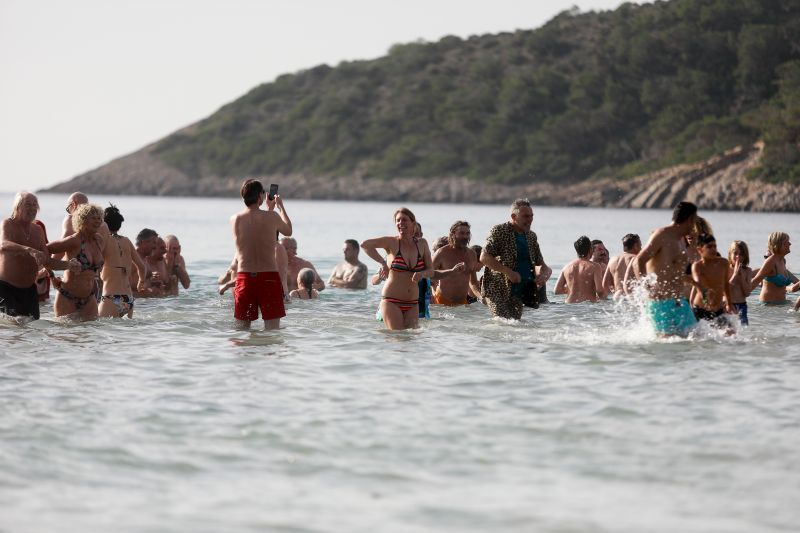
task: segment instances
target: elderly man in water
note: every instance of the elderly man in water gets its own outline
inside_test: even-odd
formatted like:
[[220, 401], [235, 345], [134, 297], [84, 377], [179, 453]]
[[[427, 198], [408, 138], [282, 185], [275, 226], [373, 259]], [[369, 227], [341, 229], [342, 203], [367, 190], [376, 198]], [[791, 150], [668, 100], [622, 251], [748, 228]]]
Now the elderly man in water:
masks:
[[34, 223], [39, 209], [38, 199], [31, 193], [22, 191], [16, 194], [13, 204], [11, 216], [3, 220], [0, 230], [0, 312], [11, 317], [30, 317], [35, 320], [40, 317], [38, 295], [35, 281], [40, 268], [80, 270], [80, 263], [75, 259], [64, 261], [53, 259], [47, 252], [44, 234], [41, 228]]
[[62, 239], [63, 239], [75, 233], [72, 223], [72, 215], [79, 206], [88, 203], [88, 199], [87, 195], [81, 192], [74, 192], [69, 197], [67, 201], [66, 212], [67, 214], [62, 223]]
[[471, 235], [471, 229], [469, 223], [465, 221], [457, 221], [450, 228], [448, 238], [448, 244], [438, 249], [433, 256], [433, 266], [435, 270], [448, 270], [460, 264], [465, 265], [462, 270], [441, 279], [433, 291], [432, 298], [432, 304], [451, 306], [467, 305], [471, 287], [473, 291], [480, 292], [476, 274], [478, 258], [473, 250], [469, 246]]
[[166, 247], [166, 251], [164, 258], [166, 269], [171, 281], [167, 293], [173, 295], [177, 295], [179, 290], [178, 283], [183, 286], [184, 289], [188, 289], [190, 285], [190, 278], [186, 269], [185, 260], [181, 253], [181, 247], [180, 242], [176, 236], [171, 234], [165, 236], [164, 240]]
[[565, 266], [562, 270], [554, 290], [555, 294], [566, 294], [565, 303], [578, 303], [586, 301], [595, 302], [605, 297], [607, 293], [603, 285], [603, 266], [590, 260], [592, 245], [590, 239], [584, 235], [575, 240], [574, 246], [577, 254], [577, 258]]
[[325, 289], [325, 283], [320, 277], [312, 263], [298, 256], [297, 251], [298, 247], [297, 242], [294, 238], [288, 237], [283, 237], [280, 242], [286, 251], [288, 259], [287, 284], [290, 291], [298, 288], [297, 285], [297, 276], [300, 270], [304, 268], [309, 268], [315, 272], [315, 280], [313, 286], [314, 289], [321, 291]]
[[517, 199], [512, 203], [509, 221], [495, 226], [491, 229], [481, 254], [480, 260], [487, 268], [483, 279], [482, 294], [493, 316], [520, 321], [524, 304], [531, 307], [538, 306], [537, 296], [540, 288], [544, 286], [553, 271], [545, 264], [538, 242], [537, 236], [531, 229], [534, 216], [531, 204], [527, 199]]

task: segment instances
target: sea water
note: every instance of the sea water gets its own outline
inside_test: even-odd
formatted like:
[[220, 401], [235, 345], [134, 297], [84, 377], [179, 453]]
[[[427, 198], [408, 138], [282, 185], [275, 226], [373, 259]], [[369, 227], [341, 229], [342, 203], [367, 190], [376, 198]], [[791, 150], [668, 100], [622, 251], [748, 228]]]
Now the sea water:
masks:
[[[613, 303], [564, 305], [552, 292], [558, 270], [575, 256], [572, 244], [581, 234], [602, 239], [613, 255], [621, 252], [621, 236], [632, 231], [646, 240], [651, 230], [669, 223], [670, 212], [536, 207], [534, 223], [546, 262], [556, 271], [548, 286], [552, 303], [526, 312], [519, 323], [492, 320], [485, 306], [431, 309], [432, 318], [413, 331], [387, 332], [374, 319], [381, 287], [360, 291], [326, 289], [318, 301], [291, 303], [279, 332], [234, 330], [232, 295], [218, 296], [215, 281], [234, 255], [228, 217], [243, 207], [239, 199], [92, 197], [103, 206], [113, 201], [126, 218], [120, 233], [133, 238], [143, 226], [179, 236], [193, 284], [175, 298], [136, 301], [135, 318], [72, 324], [53, 319], [52, 304], [45, 304], [39, 322], [0, 324], [0, 530], [9, 532], [108, 531], [120, 532], [338, 531], [599, 531], [712, 532], [797, 531], [800, 510], [800, 317], [786, 306], [764, 307], [750, 296], [750, 326], [729, 337], [704, 327], [690, 339], [658, 340], [636, 305]], [[308, 202], [285, 199], [301, 256], [313, 262], [325, 280], [341, 256], [342, 241], [394, 234], [392, 214], [401, 203]], [[759, 267], [769, 232], [783, 231], [800, 240], [798, 215], [706, 212], [724, 252], [733, 238], [747, 241], [754, 267]], [[509, 206], [409, 204], [431, 242], [459, 219], [472, 223], [473, 242], [481, 244], [491, 226], [508, 219]], [[50, 239], [59, 237], [66, 195], [39, 195]], [[800, 272], [800, 249], [786, 258], [791, 271]], [[10, 212], [11, 194], [0, 195]], [[373, 274], [377, 265], [361, 254]]]

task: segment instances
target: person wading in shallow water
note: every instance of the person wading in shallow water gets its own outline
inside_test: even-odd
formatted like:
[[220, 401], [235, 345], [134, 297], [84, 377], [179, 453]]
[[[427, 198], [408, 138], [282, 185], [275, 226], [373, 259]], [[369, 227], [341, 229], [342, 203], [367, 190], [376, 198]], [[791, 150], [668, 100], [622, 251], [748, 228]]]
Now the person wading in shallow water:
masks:
[[73, 272], [79, 271], [80, 265], [77, 260], [62, 261], [53, 259], [47, 251], [44, 233], [40, 227], [34, 223], [39, 209], [38, 200], [35, 195], [23, 191], [16, 194], [13, 204], [11, 216], [3, 220], [0, 230], [0, 312], [10, 317], [29, 317], [35, 320], [40, 318], [38, 295], [35, 281], [40, 268], [59, 269], [71, 268]]
[[[389, 330], [398, 330], [418, 327], [419, 311], [419, 281], [424, 278], [430, 278], [434, 273], [430, 251], [427, 241], [423, 238], [418, 239], [414, 236], [417, 228], [415, 215], [406, 208], [399, 208], [394, 215], [395, 226], [399, 235], [374, 238], [363, 241], [361, 247], [368, 256], [380, 264], [378, 279], [387, 279], [382, 291], [380, 314], [383, 321]], [[386, 260], [380, 255], [379, 249], [387, 250], [388, 254]]]
[[650, 300], [648, 304], [648, 313], [658, 336], [687, 336], [697, 323], [688, 300], [684, 296], [684, 283], [698, 284], [685, 272], [688, 261], [687, 245], [685, 237], [693, 233], [697, 216], [697, 207], [689, 202], [680, 202], [673, 211], [672, 224], [654, 231], [646, 245], [637, 256], [634, 262], [634, 273], [637, 278], [643, 277], [645, 273], [655, 275], [655, 281], [650, 288]]
[[[252, 321], [257, 319], [260, 310], [265, 329], [279, 329], [280, 319], [285, 316], [283, 287], [276, 262], [275, 249], [279, 233], [288, 236], [292, 234], [292, 225], [280, 196], [275, 194], [274, 199], [269, 199], [260, 181], [249, 179], [243, 183], [240, 192], [246, 206], [244, 210], [232, 216], [230, 220], [236, 249], [235, 259], [237, 267], [236, 282], [234, 292], [234, 315], [238, 327], [244, 329], [249, 328]], [[259, 209], [266, 199], [268, 211]]]
[[531, 229], [533, 218], [533, 210], [528, 199], [517, 199], [512, 203], [510, 221], [495, 226], [491, 229], [481, 254], [480, 261], [487, 267], [482, 284], [482, 294], [493, 316], [517, 320], [521, 319], [523, 305], [537, 306], [539, 292], [553, 272], [545, 263], [539, 247], [537, 236]]

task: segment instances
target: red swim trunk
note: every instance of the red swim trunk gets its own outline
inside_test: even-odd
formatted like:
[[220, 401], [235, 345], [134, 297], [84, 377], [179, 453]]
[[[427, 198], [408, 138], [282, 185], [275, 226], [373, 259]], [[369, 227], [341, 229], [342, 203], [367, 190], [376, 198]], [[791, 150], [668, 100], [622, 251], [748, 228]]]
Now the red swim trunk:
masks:
[[260, 272], [256, 273], [244, 272], [238, 272], [234, 292], [234, 316], [237, 320], [248, 321], [255, 321], [258, 317], [259, 308], [263, 320], [269, 320], [278, 319], [286, 316], [283, 300], [283, 291], [281, 281], [278, 272]]

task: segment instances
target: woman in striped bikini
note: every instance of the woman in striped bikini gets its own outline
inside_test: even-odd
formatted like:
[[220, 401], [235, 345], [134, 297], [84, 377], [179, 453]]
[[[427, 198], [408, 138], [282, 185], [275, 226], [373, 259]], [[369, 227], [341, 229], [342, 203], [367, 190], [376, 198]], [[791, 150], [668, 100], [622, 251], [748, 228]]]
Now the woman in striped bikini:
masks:
[[[398, 235], [368, 239], [360, 245], [367, 255], [380, 264], [379, 276], [387, 278], [382, 293], [380, 311], [387, 328], [391, 330], [414, 328], [418, 326], [418, 281], [424, 278], [430, 278], [433, 274], [431, 255], [427, 241], [423, 238], [415, 239], [416, 220], [414, 214], [406, 208], [400, 208], [393, 214]], [[388, 253], [386, 261], [377, 250], [384, 249]]]

